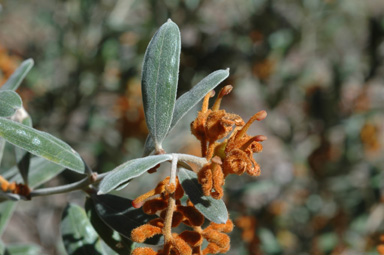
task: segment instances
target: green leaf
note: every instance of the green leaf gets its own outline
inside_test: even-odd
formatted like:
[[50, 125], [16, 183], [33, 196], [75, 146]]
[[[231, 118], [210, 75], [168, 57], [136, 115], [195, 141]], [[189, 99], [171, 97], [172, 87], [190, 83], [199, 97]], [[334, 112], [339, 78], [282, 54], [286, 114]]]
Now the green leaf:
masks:
[[221, 199], [217, 200], [209, 196], [204, 196], [201, 186], [198, 182], [196, 174], [183, 168], [179, 168], [178, 177], [181, 184], [184, 190], [193, 204], [207, 219], [211, 221], [219, 224], [226, 223], [228, 219], [228, 212], [224, 202]]
[[[105, 195], [97, 195], [93, 194], [91, 198], [93, 202], [96, 212], [103, 222], [126, 238], [130, 239], [131, 233], [133, 229], [142, 225], [153, 219], [158, 217], [154, 215], [148, 215], [143, 212], [141, 208], [134, 208], [132, 205], [132, 200], [125, 198], [109, 194]], [[161, 236], [156, 236], [145, 241], [145, 243], [155, 245], [163, 243], [163, 240]]]
[[64, 211], [62, 216], [61, 227], [61, 233], [64, 245], [66, 250], [69, 255], [102, 255], [101, 244], [98, 235], [95, 231], [90, 223], [84, 210], [79, 206], [72, 204], [68, 204]]
[[30, 164], [31, 155], [30, 153], [15, 147], [16, 151], [16, 154], [19, 154], [20, 159], [17, 160], [17, 166], [19, 170], [21, 176], [23, 180], [24, 184], [29, 184], [28, 177], [29, 170]]
[[15, 92], [11, 90], [3, 90], [5, 91], [0, 91], [0, 116], [3, 117], [9, 117], [13, 115], [17, 109], [21, 108], [22, 106], [22, 101], [19, 95]]
[[[218, 85], [229, 76], [229, 69], [224, 70], [218, 70], [210, 74], [202, 80], [189, 91], [185, 93], [176, 100], [176, 103], [170, 128], [170, 132], [175, 126], [185, 115], [189, 111], [210, 91], [214, 89]], [[148, 135], [145, 145], [144, 151], [144, 155], [148, 155], [155, 149], [155, 145], [152, 138]]]
[[2, 162], [4, 151], [6, 141], [1, 137], [0, 138], [0, 163]]
[[[31, 159], [30, 166], [30, 170], [28, 174], [29, 186], [33, 188], [34, 188], [48, 181], [62, 172], [65, 168], [61, 166], [46, 160], [43, 158], [38, 157], [34, 157]], [[18, 173], [17, 175], [11, 178], [10, 181], [22, 182], [22, 177]], [[13, 172], [17, 173], [17, 167], [13, 167], [12, 169], [7, 172], [7, 174], [9, 174]]]
[[168, 154], [164, 154], [160, 155], [155, 155], [137, 159], [131, 160], [119, 166], [109, 173], [101, 182], [99, 188], [99, 194], [104, 194], [109, 192], [118, 187], [122, 184], [128, 181], [145, 173], [146, 171], [163, 162], [172, 159], [172, 155]]
[[78, 153], [71, 148], [68, 144], [49, 134], [10, 120], [0, 117], [0, 136], [9, 142], [33, 154], [44, 158], [62, 166], [80, 173], [84, 173], [84, 165]]
[[143, 100], [146, 120], [148, 128], [157, 148], [161, 149], [161, 144], [168, 132], [171, 124], [176, 98], [180, 57], [181, 42], [179, 29], [177, 25], [169, 19], [165, 24], [163, 24], [155, 34], [149, 44], [144, 57], [142, 76], [142, 86]]
[[6, 245], [4, 255], [43, 255], [41, 247], [35, 244], [9, 244], [11, 245]]
[[99, 216], [97, 212], [95, 206], [95, 202], [90, 198], [86, 198], [85, 208], [88, 217], [92, 225], [96, 231], [105, 243], [116, 252], [119, 254], [131, 254], [131, 248], [134, 243], [127, 238], [122, 236], [116, 231], [109, 227]]
[[0, 87], [0, 90], [11, 90], [15, 91], [19, 86], [24, 79], [25, 77], [31, 69], [33, 67], [34, 63], [33, 59], [28, 59], [22, 62], [22, 63], [16, 70], [2, 87]]
[[3, 234], [6, 227], [9, 221], [12, 216], [17, 204], [16, 202], [11, 201], [7, 201], [0, 204], [0, 236]]

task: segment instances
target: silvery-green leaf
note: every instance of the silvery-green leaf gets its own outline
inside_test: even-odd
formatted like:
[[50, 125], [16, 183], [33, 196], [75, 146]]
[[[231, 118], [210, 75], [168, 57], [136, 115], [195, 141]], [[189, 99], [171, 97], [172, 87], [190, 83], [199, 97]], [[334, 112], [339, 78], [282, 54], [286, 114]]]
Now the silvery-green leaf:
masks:
[[5, 248], [5, 250], [4, 255], [43, 255], [46, 254], [42, 252], [42, 248], [39, 246], [35, 244], [7, 244]]
[[[85, 209], [88, 217], [92, 225], [96, 231], [105, 243], [116, 252], [119, 254], [131, 254], [131, 249], [133, 242], [127, 238], [122, 236], [116, 231], [107, 225], [99, 216], [94, 204], [101, 203], [98, 198], [94, 199], [88, 198], [87, 197], [85, 205]], [[118, 218], [122, 216], [121, 213], [124, 213], [121, 211], [115, 213], [116, 218], [112, 219], [118, 222]], [[103, 195], [98, 197], [104, 197], [107, 199], [111, 195]], [[125, 209], [127, 208], [126, 203], [120, 204]], [[100, 207], [105, 207], [106, 205], [104, 204]], [[111, 202], [109, 199], [105, 202]]]
[[63, 213], [61, 223], [61, 233], [65, 249], [69, 255], [102, 255], [102, 250], [100, 240], [98, 235], [94, 229], [89, 221], [85, 212], [81, 207], [73, 204], [68, 204]]
[[[208, 92], [212, 90], [216, 87], [224, 80], [229, 76], [229, 69], [224, 70], [218, 70], [210, 74], [193, 87], [191, 90], [185, 93], [176, 100], [176, 103], [170, 128], [170, 132], [174, 127], [186, 113], [192, 109]], [[153, 139], [149, 135], [145, 143], [144, 155], [148, 155], [155, 149], [155, 145]]]
[[196, 174], [183, 168], [179, 168], [178, 177], [181, 184], [184, 190], [195, 207], [209, 220], [216, 223], [221, 224], [226, 223], [228, 219], [228, 212], [224, 202], [221, 199], [217, 200], [209, 196], [204, 196], [201, 186], [198, 182]]
[[149, 44], [145, 54], [142, 73], [142, 87], [143, 101], [147, 125], [150, 133], [157, 147], [161, 149], [161, 144], [163, 140], [168, 133], [171, 124], [176, 98], [180, 57], [181, 42], [180, 37], [180, 32], [178, 26], [170, 20], [164, 23], [155, 34]]
[[[48, 181], [59, 174], [65, 169], [64, 167], [51, 162], [39, 157], [32, 157], [30, 164], [30, 170], [28, 174], [29, 186], [34, 188]], [[16, 166], [7, 172], [7, 176], [4, 176], [6, 179], [8, 175], [11, 176], [12, 172], [13, 173], [17, 174], [10, 179], [10, 181], [21, 182], [23, 178], [17, 172], [18, 170]]]
[[34, 63], [33, 59], [28, 59], [22, 62], [22, 63], [11, 76], [6, 82], [3, 86], [0, 87], [0, 90], [13, 90], [15, 91], [19, 86], [25, 77], [31, 69], [33, 67]]
[[109, 192], [115, 189], [124, 183], [130, 180], [143, 174], [148, 170], [163, 162], [167, 161], [172, 159], [172, 155], [168, 154], [163, 154], [161, 155], [155, 155], [142, 158], [131, 160], [119, 166], [110, 172], [101, 182], [99, 188], [99, 194], [104, 194]]
[[[131, 231], [139, 226], [144, 224], [153, 219], [158, 217], [154, 215], [148, 215], [143, 212], [141, 208], [134, 208], [132, 205], [132, 200], [125, 198], [113, 195], [108, 194], [104, 195], [100, 195], [92, 194], [91, 197], [95, 209], [97, 213], [101, 220], [111, 228], [119, 233], [126, 238], [131, 238]], [[145, 241], [145, 243], [155, 245], [163, 243], [163, 238], [160, 236], [156, 236]]]
[[9, 117], [13, 115], [17, 109], [21, 108], [22, 106], [22, 101], [19, 95], [15, 92], [11, 90], [3, 90], [5, 91], [0, 91], [0, 116], [3, 117]]
[[16, 202], [11, 201], [7, 201], [0, 204], [0, 236], [3, 234], [6, 227], [9, 221], [12, 216], [17, 204]]
[[49, 134], [10, 120], [0, 117], [0, 136], [9, 142], [33, 154], [44, 158], [62, 166], [80, 173], [84, 173], [84, 165], [78, 153], [72, 149], [69, 145], [57, 138]]

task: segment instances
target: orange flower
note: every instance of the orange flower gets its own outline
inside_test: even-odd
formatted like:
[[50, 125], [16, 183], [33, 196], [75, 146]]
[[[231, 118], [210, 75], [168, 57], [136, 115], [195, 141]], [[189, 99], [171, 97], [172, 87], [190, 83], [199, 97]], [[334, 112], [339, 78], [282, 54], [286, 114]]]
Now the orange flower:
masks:
[[203, 101], [202, 110], [198, 114], [196, 119], [191, 124], [191, 131], [194, 136], [201, 142], [202, 151], [202, 155], [208, 158], [211, 158], [216, 141], [225, 137], [232, 131], [234, 125], [239, 126], [245, 125], [241, 117], [235, 114], [228, 113], [224, 110], [219, 110], [221, 102], [223, 97], [231, 92], [233, 87], [230, 84], [222, 88], [214, 104], [211, 109], [208, 110], [209, 98], [214, 96], [214, 91], [206, 95]]

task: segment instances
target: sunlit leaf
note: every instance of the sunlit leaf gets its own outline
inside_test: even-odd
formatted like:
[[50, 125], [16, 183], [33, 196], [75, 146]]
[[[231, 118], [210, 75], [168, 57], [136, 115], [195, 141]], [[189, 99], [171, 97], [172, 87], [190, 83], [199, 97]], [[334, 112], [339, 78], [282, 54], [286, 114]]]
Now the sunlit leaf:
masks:
[[6, 82], [3, 86], [0, 87], [0, 90], [16, 90], [19, 86], [25, 77], [31, 69], [33, 67], [34, 63], [33, 59], [28, 59], [22, 62], [22, 63], [11, 76]]
[[201, 186], [198, 182], [196, 174], [183, 168], [179, 168], [178, 177], [183, 188], [186, 193], [191, 201], [200, 212], [209, 220], [213, 222], [221, 224], [227, 222], [228, 218], [228, 212], [226, 207], [224, 203], [221, 199], [217, 200], [209, 196], [204, 196]]
[[[185, 115], [188, 112], [210, 91], [214, 89], [218, 85], [229, 76], [229, 69], [225, 70], [218, 70], [210, 74], [193, 87], [191, 90], [185, 93], [177, 99], [170, 128], [170, 132], [174, 127]], [[153, 139], [149, 135], [145, 143], [144, 155], [148, 155], [155, 149], [155, 145]]]
[[44, 253], [42, 251], [41, 247], [35, 244], [8, 244], [10, 245], [6, 245], [4, 255], [43, 255]]
[[[95, 203], [104, 204], [100, 207], [106, 207], [105, 203], [102, 203], [103, 197], [108, 198], [110, 195], [103, 195], [98, 199], [93, 199], [97, 201], [93, 201], [90, 197], [86, 199], [85, 208], [89, 219], [92, 225], [96, 231], [105, 243], [116, 252], [119, 254], [131, 254], [131, 249], [133, 242], [126, 238], [122, 236], [116, 231], [107, 225], [100, 217], [97, 212], [95, 207]], [[116, 216], [120, 218], [120, 215]]]
[[11, 90], [3, 90], [5, 91], [0, 91], [0, 116], [3, 117], [9, 117], [13, 115], [17, 109], [21, 108], [22, 106], [22, 101], [19, 95], [15, 92]]
[[104, 194], [109, 192], [120, 186], [122, 184], [128, 181], [145, 173], [146, 171], [163, 162], [172, 159], [172, 156], [169, 154], [164, 154], [162, 155], [157, 155], [131, 160], [119, 166], [109, 173], [101, 182], [99, 188], [99, 194]]
[[98, 235], [93, 228], [87, 217], [86, 213], [82, 208], [78, 206], [73, 204], [69, 204], [65, 209], [62, 216], [61, 227], [61, 233], [65, 249], [69, 255], [102, 255], [102, 250], [100, 241]]
[[33, 154], [44, 158], [62, 166], [80, 173], [84, 173], [84, 165], [78, 153], [71, 148], [68, 144], [49, 134], [10, 120], [0, 117], [0, 136], [9, 142]]
[[11, 201], [7, 201], [0, 204], [0, 236], [3, 234], [6, 227], [9, 221], [12, 216], [17, 204], [16, 202]]
[[[105, 222], [108, 226], [116, 231], [126, 238], [130, 238], [132, 230], [137, 227], [142, 225], [155, 218], [157, 218], [157, 216], [145, 214], [141, 209], [134, 208], [132, 205], [132, 200], [117, 196], [108, 194], [106, 195], [92, 195], [91, 197], [93, 201], [95, 209], [100, 218]], [[158, 235], [145, 241], [145, 243], [150, 244], [160, 244], [164, 241]]]
[[170, 20], [164, 23], [155, 34], [149, 44], [145, 54], [142, 73], [142, 87], [143, 101], [147, 126], [156, 146], [160, 147], [163, 140], [167, 134], [171, 124], [176, 98], [180, 57], [180, 51], [181, 47], [180, 38], [180, 32], [178, 26]]

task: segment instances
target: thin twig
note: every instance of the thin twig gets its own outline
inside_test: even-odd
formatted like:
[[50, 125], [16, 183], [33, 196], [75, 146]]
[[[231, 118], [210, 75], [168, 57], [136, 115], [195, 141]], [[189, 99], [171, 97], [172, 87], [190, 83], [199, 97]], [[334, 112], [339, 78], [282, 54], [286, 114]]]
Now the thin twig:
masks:
[[[165, 218], [164, 221], [163, 233], [164, 237], [164, 245], [165, 245], [171, 242], [172, 238], [172, 230], [171, 232], [173, 214], [175, 209], [176, 201], [175, 202], [174, 192], [171, 194], [169, 194], [168, 205]], [[172, 154], [173, 158], [172, 159], [172, 164], [171, 169], [170, 180], [168, 185], [174, 185], [176, 188], [176, 176], [178, 159], [178, 155], [176, 154]]]
[[48, 188], [44, 188], [31, 191], [30, 195], [32, 196], [30, 197], [44, 196], [57, 194], [70, 192], [83, 189], [87, 187], [91, 184], [101, 181], [108, 173], [104, 173], [96, 176], [92, 175], [85, 178], [77, 182], [60, 186]]

